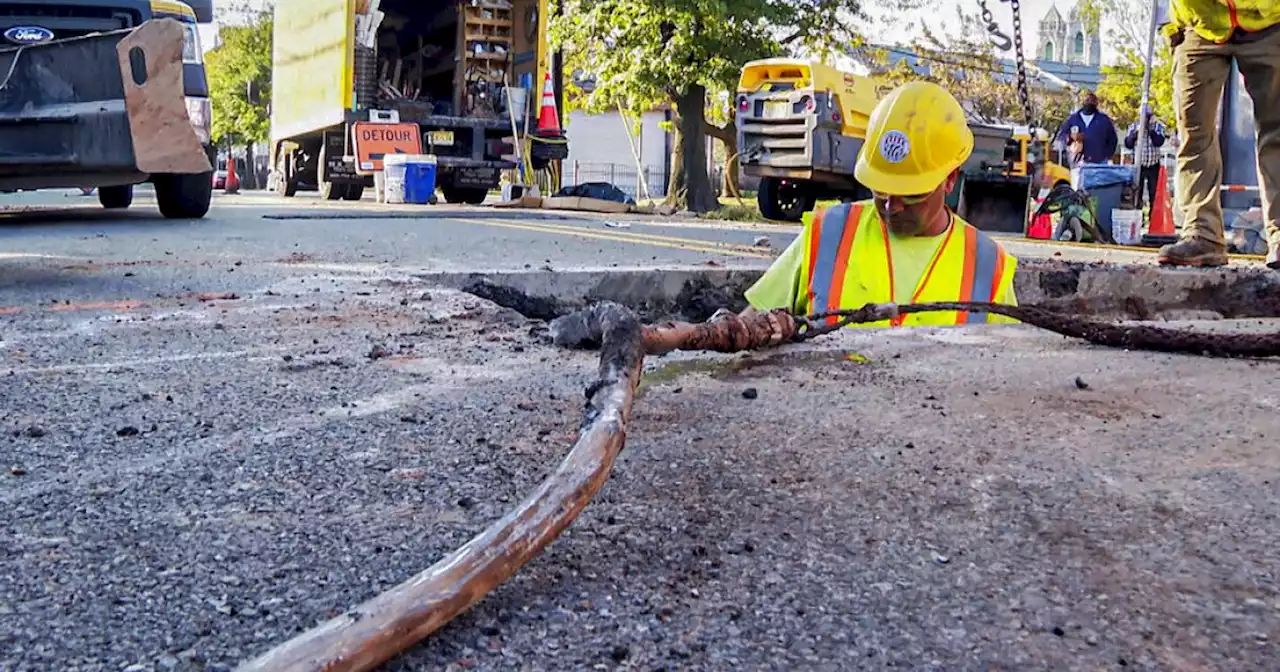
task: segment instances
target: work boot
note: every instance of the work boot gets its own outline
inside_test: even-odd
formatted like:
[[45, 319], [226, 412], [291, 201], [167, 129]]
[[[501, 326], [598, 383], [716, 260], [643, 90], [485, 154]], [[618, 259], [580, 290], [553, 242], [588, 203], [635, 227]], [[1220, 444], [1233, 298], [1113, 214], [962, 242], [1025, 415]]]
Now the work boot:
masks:
[[1172, 244], [1163, 246], [1159, 251], [1158, 262], [1163, 265], [1203, 267], [1215, 267], [1228, 265], [1228, 260], [1224, 246], [1215, 244], [1201, 238], [1189, 237]]

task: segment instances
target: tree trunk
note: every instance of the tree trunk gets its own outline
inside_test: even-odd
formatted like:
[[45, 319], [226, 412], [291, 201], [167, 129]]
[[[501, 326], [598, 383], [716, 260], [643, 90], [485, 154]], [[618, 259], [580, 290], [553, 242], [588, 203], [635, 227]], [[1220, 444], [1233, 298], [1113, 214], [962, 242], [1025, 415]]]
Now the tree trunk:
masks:
[[245, 144], [245, 175], [241, 176], [246, 189], [255, 190], [259, 188], [257, 177], [257, 172], [255, 166], [253, 147], [253, 142]]
[[669, 207], [678, 209], [683, 207], [684, 195], [680, 190], [683, 183], [683, 155], [681, 151], [682, 137], [677, 117], [673, 130], [673, 148], [670, 172], [667, 183], [667, 195], [664, 203]]
[[676, 205], [696, 213], [711, 212], [719, 207], [706, 167], [707, 163], [705, 137], [706, 130], [705, 113], [705, 87], [701, 85], [690, 85], [677, 99], [677, 112], [679, 116], [678, 157], [673, 157], [673, 183], [671, 188], [675, 191]]

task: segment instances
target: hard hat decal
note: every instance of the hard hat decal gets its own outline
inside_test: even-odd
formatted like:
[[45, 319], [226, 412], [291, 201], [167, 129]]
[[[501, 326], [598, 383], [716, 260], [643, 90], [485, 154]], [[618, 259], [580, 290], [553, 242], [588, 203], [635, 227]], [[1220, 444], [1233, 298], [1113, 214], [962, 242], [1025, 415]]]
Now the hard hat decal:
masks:
[[902, 132], [898, 130], [890, 130], [882, 136], [879, 146], [879, 151], [884, 158], [891, 163], [899, 163], [907, 157], [910, 151], [910, 143], [906, 135]]

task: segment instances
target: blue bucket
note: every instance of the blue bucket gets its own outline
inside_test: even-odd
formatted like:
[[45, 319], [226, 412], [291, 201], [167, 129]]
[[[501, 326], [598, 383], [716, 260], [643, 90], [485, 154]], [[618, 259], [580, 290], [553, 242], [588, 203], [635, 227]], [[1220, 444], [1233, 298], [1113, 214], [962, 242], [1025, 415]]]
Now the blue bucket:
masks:
[[435, 155], [411, 155], [405, 159], [404, 190], [404, 199], [405, 203], [426, 204], [430, 203], [435, 191], [437, 164]]

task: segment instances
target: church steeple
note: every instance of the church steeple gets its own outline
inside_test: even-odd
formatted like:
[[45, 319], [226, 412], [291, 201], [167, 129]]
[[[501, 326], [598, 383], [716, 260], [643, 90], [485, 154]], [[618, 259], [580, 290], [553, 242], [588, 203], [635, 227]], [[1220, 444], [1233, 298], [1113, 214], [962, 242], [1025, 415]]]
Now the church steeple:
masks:
[[1074, 5], [1065, 19], [1054, 4], [1040, 21], [1038, 29], [1040, 41], [1038, 52], [1038, 60], [1100, 66], [1101, 56], [1100, 28], [1095, 21], [1087, 21], [1084, 17], [1083, 0]]

